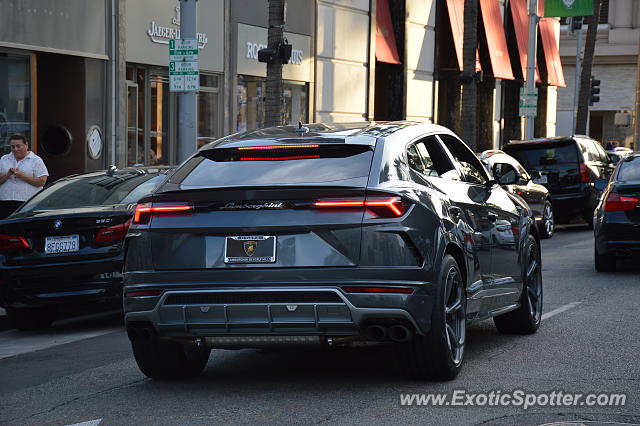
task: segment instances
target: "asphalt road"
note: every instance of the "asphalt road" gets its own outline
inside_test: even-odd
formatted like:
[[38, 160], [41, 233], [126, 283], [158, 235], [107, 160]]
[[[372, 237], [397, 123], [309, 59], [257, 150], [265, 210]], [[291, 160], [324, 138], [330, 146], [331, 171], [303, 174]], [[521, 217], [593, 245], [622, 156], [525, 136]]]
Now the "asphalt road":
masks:
[[[538, 334], [527, 336], [506, 336], [498, 334], [491, 320], [470, 326], [465, 366], [457, 380], [445, 383], [421, 382], [402, 378], [391, 348], [277, 351], [214, 351], [203, 376], [191, 381], [153, 382], [137, 370], [118, 313], [99, 318], [60, 321], [45, 333], [0, 332], [0, 424], [66, 425], [89, 422], [85, 425], [134, 424], [363, 424], [528, 424], [537, 425], [556, 422], [564, 424], [640, 423], [640, 381], [638, 313], [640, 298], [640, 265], [626, 264], [617, 273], [599, 274], [593, 270], [593, 234], [584, 230], [566, 230], [543, 242], [543, 264], [545, 316]], [[626, 394], [626, 405], [617, 407], [581, 406], [544, 406], [525, 409], [521, 406], [478, 406], [483, 398], [474, 399], [475, 406], [401, 406], [401, 394], [445, 394], [451, 399], [456, 391], [467, 395], [491, 392], [505, 394], [519, 390], [527, 394], [557, 391], [582, 394], [610, 392]]]

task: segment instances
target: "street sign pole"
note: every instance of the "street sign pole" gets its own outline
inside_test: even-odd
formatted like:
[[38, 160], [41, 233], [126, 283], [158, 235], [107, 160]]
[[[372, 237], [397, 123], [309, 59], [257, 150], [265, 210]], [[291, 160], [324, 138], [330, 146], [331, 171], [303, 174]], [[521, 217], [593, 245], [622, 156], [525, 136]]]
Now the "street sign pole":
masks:
[[572, 134], [575, 134], [577, 117], [578, 106], [579, 102], [580, 83], [581, 69], [582, 47], [582, 29], [578, 29], [576, 34], [577, 38], [576, 45], [576, 66], [575, 70], [574, 91], [574, 100], [573, 117], [573, 121]]
[[[537, 41], [537, 31], [538, 17], [537, 13], [538, 5], [538, 0], [529, 0], [529, 39], [527, 63], [526, 90], [529, 93], [535, 92], [536, 49]], [[534, 137], [534, 116], [528, 115], [527, 114], [525, 124], [525, 139], [531, 139]]]
[[[178, 142], [177, 157], [178, 163], [181, 163], [194, 153], [197, 147], [197, 95], [196, 91], [183, 91], [178, 94]], [[197, 0], [180, 0], [180, 39], [197, 39]], [[189, 72], [184, 65], [183, 72]], [[178, 67], [180, 62], [172, 62]], [[187, 73], [185, 80], [190, 76]], [[196, 41], [196, 52], [198, 48]]]

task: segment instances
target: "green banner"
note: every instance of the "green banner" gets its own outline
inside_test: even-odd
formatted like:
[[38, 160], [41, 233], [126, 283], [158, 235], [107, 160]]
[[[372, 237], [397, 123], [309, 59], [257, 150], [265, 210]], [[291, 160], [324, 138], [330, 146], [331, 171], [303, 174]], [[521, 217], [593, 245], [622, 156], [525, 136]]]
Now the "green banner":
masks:
[[544, 5], [544, 17], [558, 17], [581, 16], [589, 16], [593, 15], [593, 0], [545, 0]]

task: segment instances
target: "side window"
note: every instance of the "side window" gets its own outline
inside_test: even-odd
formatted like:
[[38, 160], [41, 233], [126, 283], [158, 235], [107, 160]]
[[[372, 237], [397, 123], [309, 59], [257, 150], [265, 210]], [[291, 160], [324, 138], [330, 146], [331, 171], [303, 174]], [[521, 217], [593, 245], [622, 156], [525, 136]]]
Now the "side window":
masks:
[[599, 156], [599, 161], [604, 162], [602, 163], [607, 163], [609, 162], [608, 155], [600, 143], [596, 141], [592, 142], [596, 148], [597, 151]]
[[435, 137], [431, 136], [422, 139], [409, 146], [407, 150], [407, 160], [410, 168], [427, 176], [432, 176], [448, 178], [454, 175], [457, 177], [457, 173], [454, 166], [441, 143]]
[[513, 165], [520, 176], [525, 179], [530, 179], [530, 177], [528, 173], [519, 162], [513, 162], [512, 165]]
[[407, 151], [407, 156], [408, 164], [410, 168], [421, 173], [424, 173], [425, 167], [419, 154], [415, 144], [409, 147]]
[[461, 167], [462, 179], [469, 183], [484, 185], [487, 181], [487, 176], [482, 165], [478, 159], [468, 147], [464, 143], [452, 136], [444, 134], [437, 135]]

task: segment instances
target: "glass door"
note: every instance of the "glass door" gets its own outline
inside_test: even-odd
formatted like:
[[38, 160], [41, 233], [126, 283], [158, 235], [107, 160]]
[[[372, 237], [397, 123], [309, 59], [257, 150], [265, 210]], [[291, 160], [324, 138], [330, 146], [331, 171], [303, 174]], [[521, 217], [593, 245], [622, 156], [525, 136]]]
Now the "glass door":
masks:
[[139, 149], [138, 141], [141, 130], [139, 127], [138, 118], [139, 114], [138, 107], [138, 85], [129, 81], [127, 83], [127, 158], [126, 162], [127, 166], [132, 166], [135, 164], [142, 164], [144, 160], [143, 156], [144, 152]]
[[150, 124], [148, 158], [147, 164], [151, 165], [170, 164], [169, 142], [170, 138], [170, 102], [169, 79], [168, 75], [155, 74], [151, 74], [150, 79]]

